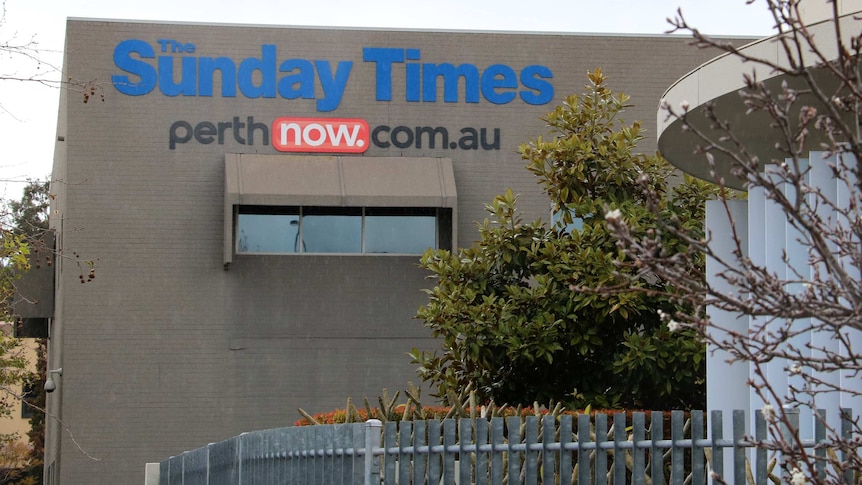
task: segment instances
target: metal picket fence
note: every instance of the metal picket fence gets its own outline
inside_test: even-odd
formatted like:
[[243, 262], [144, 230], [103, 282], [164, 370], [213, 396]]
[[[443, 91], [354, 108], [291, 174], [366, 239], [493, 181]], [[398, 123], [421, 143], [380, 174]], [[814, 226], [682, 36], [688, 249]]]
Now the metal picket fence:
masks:
[[[747, 436], [744, 411], [733, 411], [732, 420], [733, 437], [724, 438], [722, 411], [710, 413], [711, 438], [707, 439], [705, 413], [673, 411], [667, 427], [662, 412], [632, 413], [630, 422], [625, 413], [612, 414], [513, 417], [507, 418], [381, 422], [373, 419], [363, 423], [282, 428], [248, 433], [172, 457], [159, 464], [159, 485], [285, 484], [308, 485], [363, 484], [367, 485], [454, 484], [498, 485], [605, 484], [612, 483], [694, 485], [706, 484], [710, 470], [722, 471], [725, 483], [765, 485], [776, 477], [768, 469], [771, 457], [764, 448], [756, 448]], [[814, 446], [826, 437], [825, 411], [817, 411], [813, 439], [801, 442], [814, 456], [826, 458], [824, 446]], [[767, 425], [760, 412], [755, 413], [755, 441], [767, 441]], [[853, 427], [849, 410], [841, 410], [841, 435], [848, 438]], [[791, 426], [798, 428], [798, 415], [791, 414]], [[818, 462], [820, 474], [825, 474], [825, 459]], [[847, 484], [855, 477], [844, 476]]]

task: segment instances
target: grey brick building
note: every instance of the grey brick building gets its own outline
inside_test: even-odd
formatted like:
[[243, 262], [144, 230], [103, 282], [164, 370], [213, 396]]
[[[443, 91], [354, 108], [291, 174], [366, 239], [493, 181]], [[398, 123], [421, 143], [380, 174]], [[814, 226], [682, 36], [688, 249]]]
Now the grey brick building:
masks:
[[[485, 218], [483, 205], [510, 186], [518, 194], [527, 218], [548, 217], [548, 203], [517, 153], [518, 144], [547, 132], [541, 117], [570, 94], [582, 92], [587, 71], [600, 67], [610, 76], [613, 89], [632, 95], [627, 119], [643, 121], [649, 134], [641, 149], [654, 151], [655, 109], [665, 88], [715, 53], [697, 51], [680, 37], [399, 31], [156, 23], [73, 19], [68, 22], [64, 74], [73, 83], [61, 94], [53, 179], [51, 224], [56, 233], [55, 302], [49, 318], [49, 368], [64, 368], [47, 406], [65, 425], [49, 419], [46, 446], [46, 484], [142, 483], [145, 464], [250, 430], [289, 425], [298, 418], [297, 407], [320, 412], [343, 406], [347, 398], [373, 397], [417, 379], [406, 351], [436, 346], [414, 315], [430, 283], [416, 266], [422, 247], [468, 247], [476, 236], [475, 222]], [[95, 261], [95, 278], [82, 285], [88, 262]], [[87, 85], [88, 97], [72, 86]]]

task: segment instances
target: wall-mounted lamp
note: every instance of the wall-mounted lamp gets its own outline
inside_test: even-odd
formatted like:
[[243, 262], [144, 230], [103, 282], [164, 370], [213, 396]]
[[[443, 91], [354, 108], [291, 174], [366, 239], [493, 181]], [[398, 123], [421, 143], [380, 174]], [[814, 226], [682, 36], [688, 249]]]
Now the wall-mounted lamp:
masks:
[[62, 368], [51, 370], [47, 370], [47, 376], [46, 381], [44, 385], [44, 388], [47, 393], [51, 393], [55, 390], [57, 386], [51, 374], [57, 374], [58, 376], [62, 376]]

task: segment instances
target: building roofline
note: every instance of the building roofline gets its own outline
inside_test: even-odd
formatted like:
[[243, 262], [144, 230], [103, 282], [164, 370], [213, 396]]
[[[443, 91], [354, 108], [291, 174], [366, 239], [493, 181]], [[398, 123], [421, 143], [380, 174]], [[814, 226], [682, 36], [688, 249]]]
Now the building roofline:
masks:
[[[671, 164], [696, 177], [711, 181], [721, 178], [730, 187], [743, 190], [746, 184], [731, 174], [731, 159], [714, 152], [715, 166], [711, 167], [704, 155], [695, 155], [696, 148], [704, 142], [691, 131], [682, 132], [680, 119], [668, 115], [663, 105], [669, 106], [678, 113], [683, 109], [687, 110], [686, 120], [702, 132], [717, 139], [724, 134], [712, 130], [711, 124], [699, 113], [708, 102], [716, 107], [718, 116], [730, 122], [735, 136], [751, 155], [757, 156], [762, 164], [776, 159], [783, 160], [785, 156], [775, 148], [776, 140], [768, 135], [769, 120], [760, 112], [748, 113], [748, 108], [737, 92], [745, 87], [744, 75], [748, 75], [779, 90], [782, 81], [791, 81], [769, 67], [752, 62], [744, 62], [737, 54], [725, 53], [700, 65], [672, 84], [664, 93], [657, 109], [657, 138], [659, 151]], [[768, 60], [776, 65], [789, 66], [787, 58], [777, 35], [754, 41], [737, 49], [751, 58]], [[839, 17], [845, 42], [849, 45], [854, 34], [858, 29], [860, 10], [846, 11]], [[834, 22], [831, 18], [807, 24], [808, 29], [815, 37], [834, 38]], [[837, 58], [837, 48], [834, 42], [826, 42], [818, 46], [827, 60]], [[802, 61], [805, 66], [814, 67], [821, 59], [806, 51]], [[810, 143], [820, 143], [811, 136]], [[820, 77], [826, 73], [814, 73]]]
[[[664, 38], [687, 39], [691, 36], [681, 34], [655, 33], [623, 33], [601, 32], [571, 32], [557, 31], [485, 30], [418, 28], [377, 27], [305, 25], [276, 24], [204, 22], [145, 19], [128, 19], [84, 17], [67, 17], [67, 21], [143, 24], [158, 24], [219, 27], [294, 29], [359, 31], [379, 32], [440, 33], [528, 35], [549, 36], [615, 37], [632, 38]], [[722, 39], [737, 40], [756, 39], [757, 35], [717, 35], [713, 38]]]

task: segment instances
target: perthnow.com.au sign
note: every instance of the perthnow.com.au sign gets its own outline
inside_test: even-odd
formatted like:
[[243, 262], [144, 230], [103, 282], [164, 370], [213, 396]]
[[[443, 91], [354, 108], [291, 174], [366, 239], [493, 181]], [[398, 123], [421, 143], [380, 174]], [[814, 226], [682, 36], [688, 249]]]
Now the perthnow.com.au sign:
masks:
[[277, 151], [286, 152], [323, 153], [363, 153], [372, 145], [381, 148], [404, 148], [456, 150], [500, 150], [500, 128], [485, 128], [465, 127], [455, 130], [437, 126], [397, 126], [379, 125], [371, 129], [365, 120], [352, 118], [278, 117], [270, 125], [255, 120], [253, 116], [243, 118], [237, 116], [228, 121], [201, 121], [194, 124], [183, 120], [172, 123], [169, 129], [169, 148], [174, 151], [179, 145], [194, 143], [206, 145], [214, 143], [221, 145], [232, 143], [240, 145], [272, 145]]

